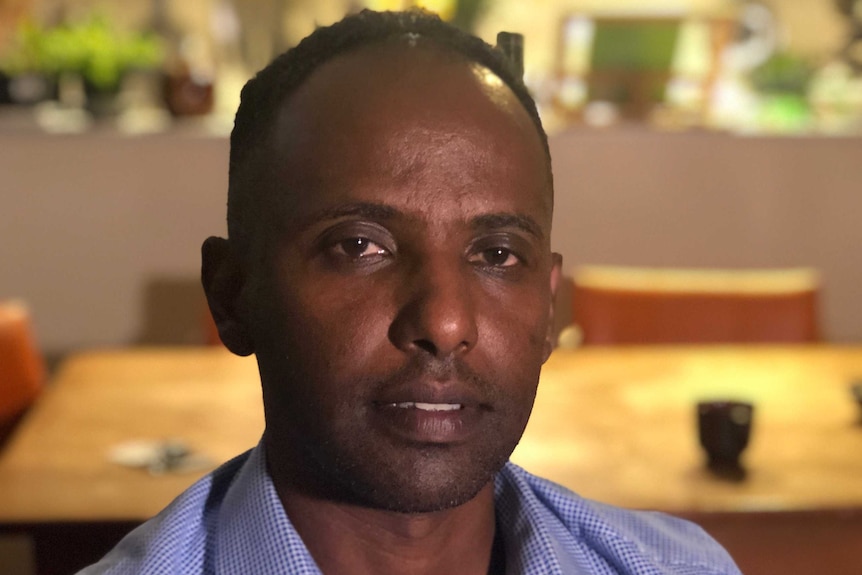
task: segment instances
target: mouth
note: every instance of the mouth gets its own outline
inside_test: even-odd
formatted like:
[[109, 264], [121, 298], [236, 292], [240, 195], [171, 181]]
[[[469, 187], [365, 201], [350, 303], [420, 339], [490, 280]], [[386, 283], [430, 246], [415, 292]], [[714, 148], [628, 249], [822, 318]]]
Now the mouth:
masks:
[[464, 404], [458, 403], [436, 403], [414, 402], [400, 402], [389, 404], [389, 406], [401, 409], [416, 409], [429, 412], [442, 412], [457, 411], [464, 408]]
[[478, 430], [485, 411], [477, 405], [449, 400], [433, 402], [423, 401], [397, 401], [375, 402], [373, 411], [377, 423], [386, 434], [400, 442], [415, 445], [452, 445], [465, 442]]

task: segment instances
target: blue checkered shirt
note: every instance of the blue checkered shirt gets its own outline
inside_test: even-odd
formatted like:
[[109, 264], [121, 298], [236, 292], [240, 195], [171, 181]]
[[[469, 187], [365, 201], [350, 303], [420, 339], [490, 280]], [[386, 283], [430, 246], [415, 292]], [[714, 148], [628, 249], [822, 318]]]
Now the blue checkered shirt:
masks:
[[[626, 510], [582, 498], [563, 487], [530, 474], [510, 462], [495, 477], [496, 512], [506, 550], [507, 573], [537, 575], [740, 575], [730, 556], [696, 525], [658, 513]], [[80, 572], [85, 575], [178, 574], [273, 574], [318, 575], [320, 571], [284, 511], [266, 468], [262, 444], [229, 462], [192, 485], [156, 517], [134, 530], [97, 564]]]

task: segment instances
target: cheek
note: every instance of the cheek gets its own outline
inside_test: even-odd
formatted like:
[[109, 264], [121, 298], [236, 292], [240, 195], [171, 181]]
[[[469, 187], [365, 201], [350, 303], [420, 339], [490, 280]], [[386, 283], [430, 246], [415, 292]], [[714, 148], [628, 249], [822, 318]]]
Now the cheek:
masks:
[[537, 298], [535, 290], [523, 290], [528, 297], [517, 297], [487, 298], [482, 306], [479, 321], [479, 347], [485, 360], [490, 362], [488, 368], [497, 373], [499, 377], [509, 381], [510, 386], [524, 387], [526, 393], [534, 393], [537, 379], [545, 353], [545, 343], [549, 318], [549, 304], [543, 303], [543, 298]]
[[505, 285], [502, 289], [487, 289], [481, 300], [482, 315], [486, 329], [486, 337], [491, 338], [496, 346], [509, 346], [509, 350], [515, 354], [534, 350], [543, 346], [550, 315], [550, 291], [546, 285], [533, 281], [514, 288]]
[[308, 282], [289, 292], [279, 294], [285, 330], [289, 335], [288, 347], [303, 355], [302, 363], [315, 370], [336, 374], [342, 370], [361, 374], [387, 342], [388, 328], [394, 316], [393, 307], [383, 290], [351, 289], [350, 284], [338, 283], [332, 286], [325, 282]]
[[485, 320], [479, 322], [479, 347], [486, 353], [492, 356], [498, 361], [504, 363], [512, 363], [525, 366], [532, 365], [531, 359], [534, 355], [540, 354], [544, 343], [544, 322], [531, 317], [511, 317], [511, 313], [505, 315], [498, 312], [493, 315], [485, 316]]

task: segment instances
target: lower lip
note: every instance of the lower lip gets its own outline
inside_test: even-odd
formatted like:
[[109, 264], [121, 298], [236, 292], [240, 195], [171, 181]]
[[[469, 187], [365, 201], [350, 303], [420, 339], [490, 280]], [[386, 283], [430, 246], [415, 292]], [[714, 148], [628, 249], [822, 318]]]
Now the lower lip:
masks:
[[479, 409], [472, 407], [465, 407], [457, 410], [441, 411], [428, 411], [410, 407], [403, 408], [390, 404], [377, 404], [375, 411], [378, 420], [386, 429], [390, 433], [409, 442], [425, 444], [455, 444], [467, 440], [474, 432], [482, 415]]

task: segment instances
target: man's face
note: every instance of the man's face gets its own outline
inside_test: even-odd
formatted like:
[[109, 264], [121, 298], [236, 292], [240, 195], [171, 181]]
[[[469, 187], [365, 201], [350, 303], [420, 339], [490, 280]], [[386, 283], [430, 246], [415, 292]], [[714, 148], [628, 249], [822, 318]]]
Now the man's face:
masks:
[[420, 43], [418, 47], [382, 44], [340, 56], [319, 68], [283, 106], [271, 154], [274, 178], [271, 189], [279, 226], [247, 290], [251, 332], [261, 372], [266, 413], [268, 462], [276, 481], [327, 499], [404, 512], [434, 511], [465, 503], [487, 484], [518, 443], [532, 407], [541, 366], [550, 350], [548, 335], [553, 293], [559, 270], [550, 249], [551, 197], [548, 167], [536, 129], [512, 92], [486, 69]]

